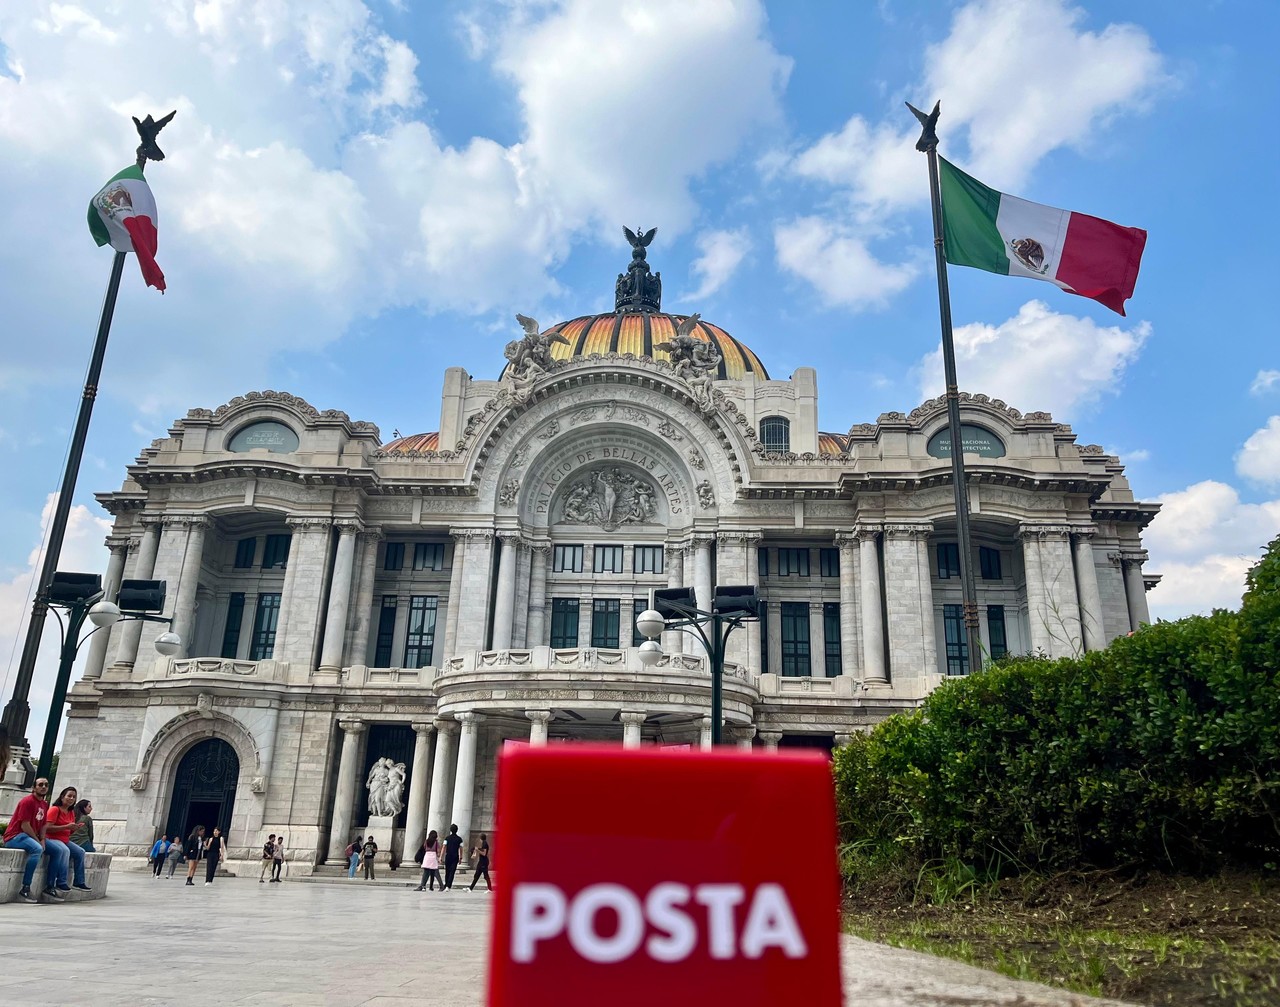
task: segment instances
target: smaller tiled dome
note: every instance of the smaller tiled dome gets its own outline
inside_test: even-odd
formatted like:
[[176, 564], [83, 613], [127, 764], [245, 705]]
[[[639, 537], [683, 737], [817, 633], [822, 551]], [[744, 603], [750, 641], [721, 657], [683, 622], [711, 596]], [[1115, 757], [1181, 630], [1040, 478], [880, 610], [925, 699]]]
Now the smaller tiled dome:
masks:
[[848, 436], [839, 434], [819, 431], [818, 436], [819, 456], [838, 456], [848, 451]]
[[439, 450], [439, 432], [429, 432], [416, 434], [398, 438], [382, 446], [380, 450], [382, 454], [409, 454], [417, 452], [434, 451]]

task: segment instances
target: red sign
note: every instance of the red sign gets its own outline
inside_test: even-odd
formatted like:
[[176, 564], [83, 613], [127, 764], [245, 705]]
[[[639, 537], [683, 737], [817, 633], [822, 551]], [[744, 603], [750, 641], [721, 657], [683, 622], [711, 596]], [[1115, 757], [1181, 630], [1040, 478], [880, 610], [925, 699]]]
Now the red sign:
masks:
[[494, 864], [500, 873], [491, 943], [489, 1007], [562, 1007], [566, 1005], [744, 1007], [796, 1002], [840, 1004], [839, 904], [833, 789], [828, 760], [816, 753], [766, 755], [729, 750], [687, 752], [594, 746], [506, 746], [500, 758]]

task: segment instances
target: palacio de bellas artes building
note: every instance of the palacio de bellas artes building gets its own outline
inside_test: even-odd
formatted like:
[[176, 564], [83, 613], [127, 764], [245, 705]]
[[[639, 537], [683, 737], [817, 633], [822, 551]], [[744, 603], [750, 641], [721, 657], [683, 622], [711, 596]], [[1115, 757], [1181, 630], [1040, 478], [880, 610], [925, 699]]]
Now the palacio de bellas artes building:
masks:
[[[764, 616], [730, 635], [724, 671], [725, 740], [753, 750], [835, 746], [968, 671], [945, 403], [941, 398], [833, 434], [819, 429], [817, 372], [808, 366], [781, 380], [739, 339], [706, 320], [661, 312], [661, 278], [646, 262], [648, 234], [632, 238], [632, 262], [616, 283], [616, 310], [541, 327], [530, 318], [485, 380], [447, 368], [437, 429], [384, 442], [376, 425], [278, 391], [250, 392], [216, 408], [193, 408], [135, 460], [119, 490], [97, 495], [114, 520], [105, 584], [110, 593], [122, 578], [162, 578], [183, 652], [159, 656], [141, 622], [122, 623], [99, 635], [82, 678], [73, 688], [59, 774], [93, 799], [99, 849], [140, 856], [156, 836], [221, 825], [234, 858], [256, 859], [266, 833], [284, 833], [295, 872], [342, 861], [345, 845], [372, 831], [385, 853], [410, 857], [426, 828], [495, 833], [496, 758], [505, 742], [709, 746], [711, 663], [693, 635], [664, 631], [657, 665], [640, 662], [634, 620], [655, 588], [692, 586], [705, 607], [716, 583], [757, 586]], [[961, 402], [983, 646], [990, 655], [1041, 651], [1055, 657], [1099, 648], [1148, 620], [1142, 532], [1159, 507], [1135, 500], [1120, 461], [1043, 412], [1022, 412], [995, 398], [972, 393]]]

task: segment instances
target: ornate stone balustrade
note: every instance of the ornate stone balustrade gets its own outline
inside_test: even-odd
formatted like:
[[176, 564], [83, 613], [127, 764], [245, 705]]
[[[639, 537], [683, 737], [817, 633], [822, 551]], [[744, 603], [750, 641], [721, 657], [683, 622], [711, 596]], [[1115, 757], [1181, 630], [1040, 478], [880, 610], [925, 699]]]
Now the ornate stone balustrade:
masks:
[[169, 659], [164, 677], [173, 678], [199, 676], [228, 676], [238, 678], [254, 678], [270, 681], [282, 681], [287, 679], [289, 664], [270, 660], [258, 661], [244, 661], [232, 659], [201, 657], [203, 658]]
[[764, 674], [759, 677], [759, 688], [761, 697], [789, 696], [804, 697], [852, 697], [862, 692], [861, 683], [851, 676], [844, 675], [830, 678], [784, 677], [774, 674]]
[[[622, 670], [640, 673], [651, 671], [658, 674], [670, 670], [698, 672], [709, 675], [709, 661], [705, 656], [693, 654], [666, 655], [650, 670], [640, 662], [636, 648], [561, 648], [538, 647], [526, 649], [509, 649], [473, 652], [450, 659], [444, 665], [444, 673], [499, 669], [556, 670], [560, 669], [605, 670]], [[749, 681], [749, 675], [746, 667], [725, 661], [724, 676]]]
[[356, 665], [345, 670], [346, 683], [350, 686], [385, 687], [395, 687], [430, 688], [439, 673], [439, 669], [431, 666], [420, 668], [380, 668]]

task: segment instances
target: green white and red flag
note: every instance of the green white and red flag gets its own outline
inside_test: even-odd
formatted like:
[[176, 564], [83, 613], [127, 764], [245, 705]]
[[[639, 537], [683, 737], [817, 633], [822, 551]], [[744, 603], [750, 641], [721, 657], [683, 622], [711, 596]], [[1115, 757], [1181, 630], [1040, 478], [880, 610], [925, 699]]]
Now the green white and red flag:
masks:
[[155, 261], [157, 246], [157, 210], [154, 198], [141, 170], [135, 163], [112, 177], [92, 199], [88, 211], [88, 226], [97, 244], [101, 246], [109, 243], [118, 252], [135, 252], [146, 284], [163, 292], [166, 288], [164, 275]]
[[1124, 302], [1133, 294], [1148, 233], [1142, 229], [1123, 226], [1089, 215], [1042, 205], [993, 190], [939, 156], [946, 262], [1013, 276], [1021, 276], [1051, 282], [1068, 292], [1093, 299], [1124, 316]]

